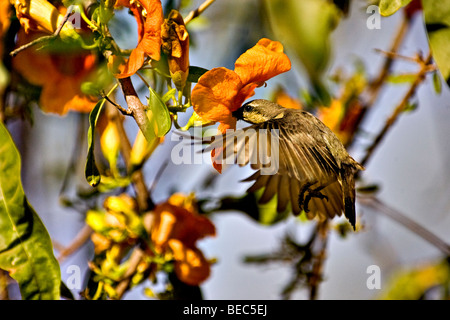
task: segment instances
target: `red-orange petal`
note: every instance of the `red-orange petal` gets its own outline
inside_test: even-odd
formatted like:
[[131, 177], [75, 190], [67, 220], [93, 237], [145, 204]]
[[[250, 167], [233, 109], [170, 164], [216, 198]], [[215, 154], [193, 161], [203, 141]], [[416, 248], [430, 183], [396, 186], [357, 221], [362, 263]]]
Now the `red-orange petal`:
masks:
[[[95, 55], [86, 53], [74, 54], [66, 54], [52, 55], [47, 52], [30, 48], [23, 51], [12, 59], [13, 68], [17, 71], [32, 84], [42, 87], [39, 106], [45, 112], [49, 112], [63, 115], [70, 110], [82, 112], [90, 112], [96, 103], [81, 92], [81, 83], [86, 80], [90, 73], [95, 69], [97, 61]], [[18, 35], [18, 46], [28, 42], [41, 35], [41, 33], [25, 34], [22, 29]]]
[[179, 240], [171, 239], [168, 244], [173, 253], [175, 262], [174, 269], [177, 276], [182, 282], [193, 286], [198, 285], [207, 279], [210, 274], [210, 264], [199, 249], [195, 247], [189, 247]]
[[142, 9], [137, 7], [135, 2], [120, 0], [116, 4], [116, 6], [127, 6], [133, 13], [137, 22], [138, 28], [138, 45], [131, 53], [127, 62], [119, 67], [119, 73], [114, 75], [118, 78], [123, 78], [128, 77], [136, 73], [142, 66], [147, 55], [154, 60], [160, 60], [161, 38], [161, 26], [163, 22], [163, 12], [161, 2], [160, 0], [140, 0], [139, 2], [146, 11], [146, 16], [145, 21], [143, 20]]
[[[273, 41], [264, 37], [254, 46], [241, 55], [237, 60], [235, 64], [235, 71], [239, 76], [244, 85], [254, 83], [260, 86], [264, 84], [264, 82], [277, 75], [290, 70], [291, 66], [291, 62], [287, 56], [283, 51], [283, 47], [281, 43], [277, 41]], [[245, 94], [251, 94], [251, 90]]]
[[231, 113], [235, 107], [233, 106], [235, 98], [242, 86], [239, 76], [234, 71], [221, 67], [223, 68], [214, 68], [204, 74], [194, 88], [192, 92], [191, 100], [195, 111], [201, 118], [209, 121], [225, 123], [231, 123], [233, 120]]
[[86, 113], [90, 112], [96, 104], [96, 102], [90, 99], [82, 93], [80, 89], [81, 81], [73, 81], [73, 79], [66, 77], [57, 77], [59, 78], [54, 78], [43, 86], [40, 98], [40, 108], [45, 112], [49, 112], [63, 115], [71, 110]]

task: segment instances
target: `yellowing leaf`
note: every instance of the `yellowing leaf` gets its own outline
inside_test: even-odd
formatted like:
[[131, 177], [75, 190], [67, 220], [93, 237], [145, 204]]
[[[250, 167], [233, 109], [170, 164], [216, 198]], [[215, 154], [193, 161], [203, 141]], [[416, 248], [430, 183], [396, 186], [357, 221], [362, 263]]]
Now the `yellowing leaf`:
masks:
[[380, 10], [380, 14], [383, 16], [389, 16], [393, 14], [403, 7], [407, 5], [412, 1], [410, 0], [380, 0], [379, 5]]
[[21, 182], [21, 165], [20, 156], [5, 126], [0, 121], [0, 268], [9, 272], [10, 276], [18, 282], [23, 299], [43, 299], [52, 300], [60, 298], [60, 289], [61, 279], [59, 265], [53, 254], [52, 244], [48, 232], [38, 216], [27, 200]]

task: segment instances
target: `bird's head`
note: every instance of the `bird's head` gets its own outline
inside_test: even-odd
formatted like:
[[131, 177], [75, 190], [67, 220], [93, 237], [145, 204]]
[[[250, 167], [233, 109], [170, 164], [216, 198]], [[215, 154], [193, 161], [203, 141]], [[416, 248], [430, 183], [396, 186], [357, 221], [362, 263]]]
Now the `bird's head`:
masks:
[[262, 99], [256, 99], [248, 102], [238, 109], [231, 114], [239, 120], [243, 120], [250, 123], [255, 124], [263, 123], [272, 119], [282, 118], [286, 109], [275, 103], [268, 100]]

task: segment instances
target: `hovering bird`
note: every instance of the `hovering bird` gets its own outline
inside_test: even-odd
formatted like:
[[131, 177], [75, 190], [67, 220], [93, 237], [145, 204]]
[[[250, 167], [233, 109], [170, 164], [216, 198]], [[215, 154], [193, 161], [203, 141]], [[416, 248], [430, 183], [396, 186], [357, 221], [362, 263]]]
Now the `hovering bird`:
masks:
[[[256, 172], [243, 181], [249, 182], [254, 181], [248, 192], [254, 192], [264, 187], [259, 203], [266, 203], [277, 194], [277, 212], [285, 212], [289, 203], [295, 216], [304, 211], [309, 219], [317, 218], [322, 221], [344, 214], [354, 229], [356, 221], [355, 212], [355, 186], [354, 175], [359, 170], [365, 170], [362, 166], [350, 156], [339, 139], [329, 128], [313, 115], [303, 110], [285, 108], [273, 102], [261, 98], [247, 103], [232, 113], [235, 118], [245, 121], [253, 125], [242, 129], [227, 133], [215, 138], [204, 151], [217, 150], [216, 154], [233, 154], [235, 162], [242, 166], [246, 165], [250, 162], [251, 166]], [[255, 155], [262, 153], [269, 156], [273, 161], [268, 164]], [[266, 168], [271, 167], [277, 169], [268, 174]], [[266, 146], [269, 150], [261, 150], [261, 146]], [[261, 144], [261, 139], [266, 142]]]

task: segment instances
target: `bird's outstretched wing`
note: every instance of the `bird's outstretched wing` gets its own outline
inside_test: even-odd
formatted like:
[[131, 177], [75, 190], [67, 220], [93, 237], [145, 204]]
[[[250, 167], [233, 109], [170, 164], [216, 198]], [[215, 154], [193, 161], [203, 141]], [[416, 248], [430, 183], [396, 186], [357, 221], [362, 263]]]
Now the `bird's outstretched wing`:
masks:
[[286, 127], [286, 121], [282, 127], [278, 118], [263, 123], [254, 125], [218, 136], [214, 140], [204, 151], [215, 150], [216, 161], [220, 158], [226, 163], [235, 163], [241, 166], [249, 164], [256, 172], [243, 181], [254, 181], [253, 185], [247, 191], [252, 192], [264, 188], [260, 203], [266, 203], [276, 195], [278, 212], [284, 212], [290, 203], [293, 214], [298, 215], [304, 209], [309, 219], [317, 216], [321, 220], [341, 214], [343, 210], [342, 189], [341, 185], [337, 179], [339, 175], [339, 166], [324, 141], [317, 138], [318, 134], [311, 130], [320, 130], [315, 127], [299, 126], [293, 121]]

